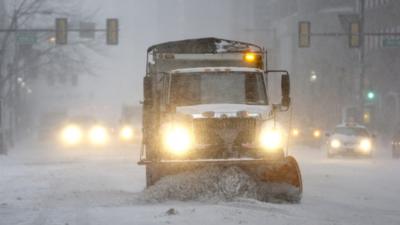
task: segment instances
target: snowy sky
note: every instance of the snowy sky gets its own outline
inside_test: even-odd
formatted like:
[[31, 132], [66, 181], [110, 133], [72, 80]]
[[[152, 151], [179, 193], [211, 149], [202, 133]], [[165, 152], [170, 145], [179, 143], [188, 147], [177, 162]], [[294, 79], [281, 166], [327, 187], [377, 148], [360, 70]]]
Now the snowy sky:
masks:
[[[141, 98], [142, 88], [141, 89], [142, 77], [144, 76], [145, 60], [145, 46], [153, 41], [145, 43], [141, 39], [149, 35], [146, 35], [150, 29], [138, 29], [144, 27], [144, 21], [149, 20], [148, 11], [150, 11], [150, 5], [145, 1], [130, 1], [126, 0], [112, 1], [87, 0], [86, 7], [90, 9], [95, 8], [101, 9], [96, 17], [100, 26], [105, 26], [105, 18], [116, 18], [120, 19], [120, 45], [116, 46], [105, 46], [107, 53], [107, 57], [96, 57], [95, 63], [98, 64], [98, 77], [87, 77], [81, 86], [86, 87], [90, 87], [97, 99], [104, 100], [118, 104], [124, 103], [131, 104], [137, 104]], [[140, 3], [140, 8], [136, 7]]]
[[[183, 9], [179, 4], [183, 0], [170, 0], [166, 1], [154, 0], [118, 0], [112, 1], [86, 0], [84, 7], [89, 9], [98, 8], [100, 10], [96, 17], [100, 26], [104, 26], [105, 18], [114, 17], [120, 19], [120, 45], [115, 47], [106, 46], [108, 53], [108, 57], [95, 60], [100, 66], [99, 78], [87, 78], [85, 88], [90, 86], [93, 91], [94, 95], [99, 97], [102, 101], [106, 100], [118, 104], [124, 103], [137, 104], [142, 98], [142, 81], [145, 71], [146, 50], [149, 46], [160, 42], [178, 39], [207, 36], [215, 36], [231, 38], [231, 19], [229, 14], [224, 12], [217, 8], [211, 6], [219, 3], [228, 13], [233, 1], [227, 0], [221, 0], [217, 2], [210, 0], [200, 1], [186, 0], [191, 2], [190, 7]], [[187, 14], [184, 16], [191, 21], [184, 20], [182, 15], [176, 13], [183, 13], [184, 10]], [[166, 13], [158, 14], [160, 8], [165, 9]], [[95, 88], [91, 85], [95, 82]]]

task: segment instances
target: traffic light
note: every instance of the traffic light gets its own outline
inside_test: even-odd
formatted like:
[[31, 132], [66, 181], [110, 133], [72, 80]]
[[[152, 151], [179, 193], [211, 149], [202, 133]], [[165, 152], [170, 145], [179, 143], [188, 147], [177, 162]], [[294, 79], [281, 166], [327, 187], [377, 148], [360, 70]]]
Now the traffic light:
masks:
[[308, 21], [301, 21], [299, 22], [298, 37], [298, 44], [299, 48], [308, 48], [310, 47], [311, 35], [311, 23]]
[[119, 23], [118, 19], [107, 19], [107, 45], [118, 45], [119, 41]]
[[371, 116], [369, 111], [365, 111], [367, 112], [364, 112], [363, 119], [364, 123], [366, 124], [370, 123], [371, 120]]
[[368, 124], [373, 125], [376, 120], [376, 106], [372, 105], [366, 105], [363, 110], [363, 122], [364, 124]]
[[56, 21], [56, 28], [55, 43], [59, 45], [66, 45], [68, 41], [68, 20], [65, 18], [57, 18]]
[[367, 89], [364, 93], [366, 99], [371, 102], [371, 101], [375, 100], [376, 96], [376, 94], [374, 90], [372, 89]]
[[361, 27], [360, 22], [356, 21], [358, 22], [351, 22], [350, 25], [349, 43], [349, 47], [352, 48], [359, 48], [361, 45]]
[[376, 95], [374, 91], [370, 90], [368, 90], [366, 95], [367, 99], [371, 101], [375, 99]]

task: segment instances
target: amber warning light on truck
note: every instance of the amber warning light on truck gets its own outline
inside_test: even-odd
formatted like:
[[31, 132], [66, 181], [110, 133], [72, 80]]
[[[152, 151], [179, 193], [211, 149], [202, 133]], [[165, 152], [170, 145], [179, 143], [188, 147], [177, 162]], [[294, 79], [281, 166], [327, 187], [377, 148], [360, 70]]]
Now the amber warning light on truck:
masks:
[[244, 58], [245, 61], [251, 63], [255, 61], [257, 57], [255, 53], [249, 52], [247, 53], [245, 53]]
[[244, 52], [243, 59], [244, 61], [250, 64], [253, 64], [258, 63], [262, 60], [262, 56], [259, 54], [252, 52], [246, 52], [245, 54]]

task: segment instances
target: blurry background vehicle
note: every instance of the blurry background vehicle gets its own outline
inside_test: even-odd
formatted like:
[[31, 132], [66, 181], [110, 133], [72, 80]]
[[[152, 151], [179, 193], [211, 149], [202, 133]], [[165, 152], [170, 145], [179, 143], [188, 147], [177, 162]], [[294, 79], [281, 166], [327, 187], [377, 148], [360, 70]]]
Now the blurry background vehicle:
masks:
[[64, 123], [63, 127], [59, 131], [59, 139], [61, 143], [64, 147], [72, 147], [87, 146], [100, 147], [105, 146], [110, 143], [111, 139], [110, 138], [111, 130], [104, 122], [100, 122], [91, 116], [75, 116], [67, 119]]
[[337, 155], [347, 155], [367, 157], [372, 157], [373, 152], [375, 147], [374, 142], [374, 135], [371, 134], [366, 127], [356, 124], [343, 124], [337, 126], [331, 134], [327, 134], [328, 138], [326, 143], [327, 153], [328, 159]]
[[307, 127], [299, 126], [291, 129], [290, 135], [291, 135], [290, 139], [292, 144], [306, 146], [318, 148], [322, 146], [323, 140], [323, 130], [317, 127]]
[[141, 137], [141, 107], [136, 107], [132, 105], [123, 105], [122, 108], [120, 117], [116, 128], [114, 131], [115, 138], [117, 144], [125, 146], [129, 146], [140, 143]]

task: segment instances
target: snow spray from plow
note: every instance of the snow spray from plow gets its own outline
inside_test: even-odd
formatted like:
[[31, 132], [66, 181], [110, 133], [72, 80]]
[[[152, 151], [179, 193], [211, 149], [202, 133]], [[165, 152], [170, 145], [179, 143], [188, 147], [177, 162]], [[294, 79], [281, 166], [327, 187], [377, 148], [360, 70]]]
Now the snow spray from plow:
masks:
[[[267, 202], [277, 202], [298, 203], [301, 198], [303, 188], [297, 162], [291, 157], [287, 157], [284, 163], [274, 166], [269, 165], [268, 168], [260, 166], [251, 168], [247, 167], [231, 166], [223, 166], [215, 165], [185, 172], [174, 175], [166, 176], [153, 185], [146, 189], [143, 194], [143, 200], [150, 202], [161, 202], [170, 200], [187, 201], [191, 200], [206, 201], [230, 201], [241, 198], [249, 198]], [[259, 171], [257, 176], [249, 171]]]

